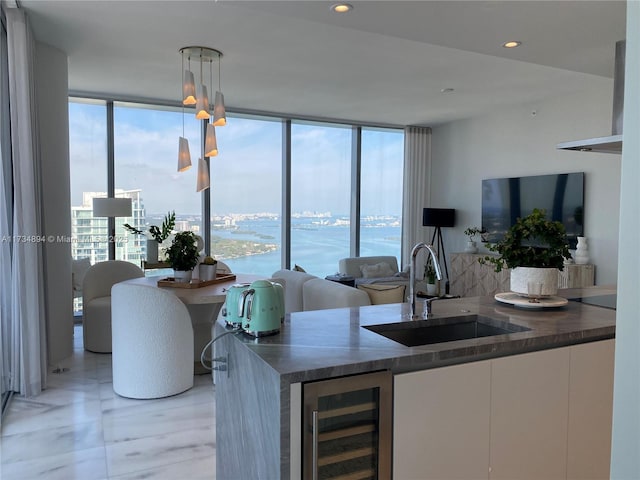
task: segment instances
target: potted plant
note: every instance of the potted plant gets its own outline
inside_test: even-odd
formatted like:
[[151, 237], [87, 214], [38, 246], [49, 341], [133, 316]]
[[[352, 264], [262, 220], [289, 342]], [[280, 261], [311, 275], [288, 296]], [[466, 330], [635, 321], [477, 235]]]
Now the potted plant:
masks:
[[174, 270], [174, 277], [176, 281], [183, 282], [189, 282], [191, 279], [192, 270], [198, 263], [198, 252], [196, 244], [196, 237], [194, 233], [186, 231], [176, 233], [170, 246], [166, 252], [169, 263]]
[[546, 219], [545, 210], [535, 209], [529, 216], [518, 218], [515, 224], [509, 228], [502, 240], [488, 247], [490, 251], [497, 252], [499, 256], [486, 256], [478, 260], [483, 264], [494, 264], [496, 272], [500, 272], [504, 267], [512, 269], [510, 279], [512, 291], [521, 294], [528, 295], [531, 288], [535, 289], [536, 293], [545, 296], [557, 294], [558, 276], [558, 270], [563, 270], [565, 259], [571, 258], [569, 251], [565, 229], [561, 222]]
[[[148, 229], [148, 232], [151, 238], [147, 238], [146, 247], [146, 252], [147, 262], [154, 263], [158, 262], [158, 249], [159, 245], [168, 238], [175, 226], [175, 212], [168, 212], [163, 221], [161, 227], [150, 225]], [[143, 230], [136, 228], [126, 223], [122, 226], [130, 232], [134, 234], [144, 234]]]
[[474, 239], [475, 235], [484, 233], [482, 228], [477, 227], [469, 227], [463, 232], [468, 238], [467, 245], [464, 252], [471, 253], [476, 253], [478, 249], [476, 243]]
[[426, 283], [426, 291], [427, 295], [432, 296], [436, 296], [438, 293], [438, 288], [435, 269], [431, 262], [431, 258], [430, 257], [425, 265], [424, 274], [424, 280]]
[[199, 267], [199, 277], [201, 281], [208, 281], [216, 279], [217, 267], [217, 260], [210, 256], [206, 256], [200, 264]]

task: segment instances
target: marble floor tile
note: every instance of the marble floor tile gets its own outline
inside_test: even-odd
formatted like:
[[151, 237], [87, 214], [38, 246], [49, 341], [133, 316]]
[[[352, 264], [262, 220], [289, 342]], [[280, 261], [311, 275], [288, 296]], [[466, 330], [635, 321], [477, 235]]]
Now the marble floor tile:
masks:
[[198, 427], [207, 426], [214, 430], [213, 439], [215, 439], [215, 419], [213, 406], [205, 404], [196, 408], [192, 405], [129, 415], [112, 415], [103, 419], [104, 439], [107, 443], [126, 441], [187, 430], [197, 429]]
[[40, 402], [37, 397], [27, 399], [18, 397], [13, 399], [8, 412], [3, 421], [2, 436], [28, 432], [101, 420], [100, 400], [91, 400], [70, 403], [65, 405], [57, 405], [45, 402]]
[[106, 444], [107, 460], [107, 467], [109, 476], [115, 476], [164, 466], [192, 459], [208, 456], [213, 456], [215, 452], [214, 430], [209, 426], [200, 428], [128, 441]]
[[8, 463], [37, 459], [43, 457], [104, 446], [104, 439], [101, 422], [98, 420], [93, 422], [81, 423], [62, 427], [42, 429], [40, 430], [3, 436], [1, 445], [2, 461]]
[[210, 480], [215, 479], [216, 459], [214, 454], [203, 457], [159, 467], [121, 475], [108, 477], [114, 480], [170, 480], [174, 479], [203, 480]]
[[95, 480], [128, 479], [191, 480], [215, 478], [215, 393], [210, 374], [194, 376], [194, 388], [174, 397], [152, 400], [134, 400], [121, 397], [113, 392], [110, 354], [97, 354], [84, 351], [82, 343], [82, 326], [77, 324], [74, 328], [74, 354], [62, 364], [69, 369], [61, 373], [49, 372], [46, 390], [36, 397], [26, 398], [15, 395], [3, 420], [0, 435], [0, 479], [5, 480], [29, 480], [39, 478], [47, 480]]
[[63, 454], [44, 457], [19, 462], [7, 463], [3, 461], [0, 465], [0, 479], [5, 480], [20, 480], [35, 479], [58, 480], [104, 480], [108, 478], [105, 457], [105, 448], [101, 446], [93, 449], [79, 450]]

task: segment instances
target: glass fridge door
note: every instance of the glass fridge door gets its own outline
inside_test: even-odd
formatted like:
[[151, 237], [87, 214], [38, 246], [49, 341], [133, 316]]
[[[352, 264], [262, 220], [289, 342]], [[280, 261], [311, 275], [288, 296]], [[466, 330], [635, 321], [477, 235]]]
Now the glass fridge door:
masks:
[[384, 371], [304, 384], [303, 443], [303, 478], [312, 480], [333, 479], [373, 480], [390, 478], [391, 458], [391, 414], [392, 376], [390, 372]]

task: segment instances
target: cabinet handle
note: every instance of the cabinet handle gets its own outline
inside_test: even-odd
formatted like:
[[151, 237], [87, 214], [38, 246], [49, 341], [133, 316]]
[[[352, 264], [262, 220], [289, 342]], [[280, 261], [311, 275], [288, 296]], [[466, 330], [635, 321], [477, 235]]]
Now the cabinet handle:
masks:
[[318, 480], [318, 445], [319, 441], [318, 422], [318, 411], [314, 410], [312, 413], [312, 480]]

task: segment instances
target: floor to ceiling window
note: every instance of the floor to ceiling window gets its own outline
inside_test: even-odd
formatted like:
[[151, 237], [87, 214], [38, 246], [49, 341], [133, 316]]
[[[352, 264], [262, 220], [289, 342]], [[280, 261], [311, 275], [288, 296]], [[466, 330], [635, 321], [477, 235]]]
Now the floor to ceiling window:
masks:
[[401, 229], [404, 144], [404, 132], [397, 130], [363, 128], [361, 138], [361, 187], [360, 256], [381, 255], [394, 255], [400, 262], [401, 250]]
[[[290, 138], [280, 117], [228, 113], [228, 126], [216, 128], [220, 155], [210, 158], [211, 186], [209, 190], [211, 231], [211, 254], [229, 264], [232, 270], [267, 276], [282, 267], [283, 253], [290, 253], [290, 268], [297, 264], [311, 273], [321, 276], [337, 272], [339, 260], [353, 252], [351, 229], [360, 224], [360, 255], [395, 255], [400, 261], [400, 243], [403, 153], [403, 130], [361, 127], [361, 196], [352, 195], [352, 166], [359, 160], [354, 156], [353, 139], [359, 130], [345, 124], [291, 120]], [[132, 198], [132, 217], [116, 218], [116, 258], [139, 264], [146, 255], [145, 236], [131, 234], [122, 227], [125, 222], [147, 232], [150, 225], [160, 225], [168, 211], [177, 213], [175, 231], [188, 230], [202, 234], [205, 195], [196, 191], [197, 158], [201, 155], [202, 125], [188, 110], [183, 117], [182, 108], [143, 104], [69, 99], [70, 125], [73, 258], [89, 257], [93, 263], [107, 259], [107, 218], [93, 218], [92, 199], [97, 196], [107, 196], [109, 152], [108, 138], [113, 137], [113, 196]], [[193, 167], [185, 172], [177, 172], [178, 138], [184, 134], [190, 146]], [[283, 157], [291, 159], [291, 183], [283, 184]], [[282, 239], [283, 215], [291, 214], [288, 245]], [[360, 218], [351, 218], [353, 199], [360, 201]], [[290, 197], [289, 211], [283, 212], [282, 200]], [[113, 111], [113, 133], [107, 118], [112, 107]], [[284, 150], [290, 144], [290, 153]]]
[[219, 156], [210, 158], [211, 196], [211, 254], [229, 265], [231, 270], [268, 276], [281, 267], [282, 160], [282, 125], [279, 119], [232, 116], [228, 118], [227, 126], [216, 128]]
[[91, 263], [107, 260], [106, 219], [93, 218], [92, 199], [97, 196], [106, 196], [107, 188], [107, 147], [106, 106], [104, 102], [79, 100], [69, 102], [70, 136], [69, 140], [72, 229], [72, 257], [76, 259], [89, 256]]
[[350, 253], [350, 210], [351, 188], [351, 127], [312, 123], [296, 123], [291, 126], [291, 264], [297, 264], [309, 273], [322, 276], [336, 272], [340, 258], [348, 257]]
[[115, 196], [132, 198], [132, 218], [116, 218], [116, 238], [121, 241], [116, 243], [116, 258], [139, 264], [146, 254], [146, 236], [128, 233], [122, 226], [125, 222], [147, 233], [150, 225], [160, 226], [168, 212], [176, 212], [176, 230], [188, 230], [200, 235], [202, 226], [201, 194], [196, 191], [197, 160], [200, 155], [200, 123], [192, 113], [184, 115], [185, 136], [189, 141], [193, 167], [183, 172], [177, 172], [178, 154], [178, 140], [183, 131], [183, 116], [180, 109], [156, 108], [128, 103], [116, 103], [114, 107], [114, 150]]
[[[108, 259], [107, 242], [108, 231], [106, 218], [94, 218], [92, 202], [94, 197], [107, 197], [107, 137], [106, 102], [81, 99], [74, 99], [69, 102], [69, 150], [70, 166], [71, 234], [71, 253], [74, 260], [89, 258], [91, 265]], [[79, 296], [74, 299], [74, 312], [79, 313], [82, 308], [82, 300]]]

